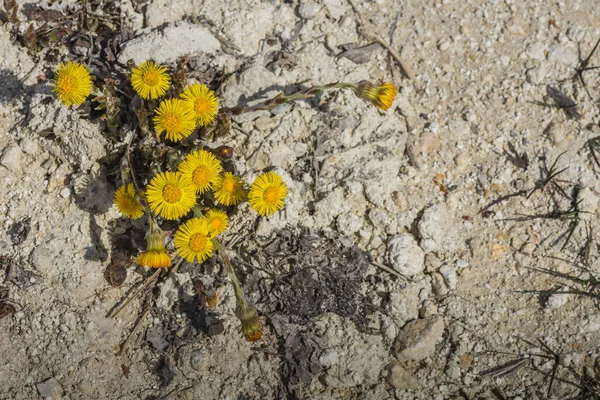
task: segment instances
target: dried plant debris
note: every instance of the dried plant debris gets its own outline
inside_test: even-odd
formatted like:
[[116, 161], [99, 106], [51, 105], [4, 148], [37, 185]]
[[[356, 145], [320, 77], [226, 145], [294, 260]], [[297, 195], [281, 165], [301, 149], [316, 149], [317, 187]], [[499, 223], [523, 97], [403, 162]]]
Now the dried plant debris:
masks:
[[361, 64], [366, 63], [370, 61], [370, 53], [375, 50], [381, 47], [378, 43], [374, 43], [369, 45], [360, 47], [354, 43], [349, 43], [337, 46], [343, 51], [336, 55], [337, 58], [345, 57], [357, 64]]
[[3, 259], [2, 264], [7, 266], [7, 270], [5, 278], [5, 282], [9, 282], [14, 284], [21, 289], [26, 289], [34, 285], [39, 284], [43, 282], [43, 278], [32, 271], [24, 269], [22, 265], [13, 259], [8, 260], [6, 263]]
[[263, 307], [267, 314], [282, 314], [287, 316], [292, 323], [307, 324], [325, 313], [330, 312], [349, 318], [363, 331], [367, 331], [369, 309], [361, 291], [363, 277], [369, 264], [369, 255], [337, 233], [312, 232], [304, 229], [296, 232], [286, 230], [280, 231], [272, 241], [265, 247], [265, 262], [269, 265], [272, 272], [272, 279], [259, 289], [267, 300]]
[[280, 369], [280, 375], [285, 388], [282, 388], [285, 393], [296, 393], [304, 387], [309, 387], [314, 376], [319, 375], [324, 369], [319, 360], [319, 356], [326, 345], [323, 339], [309, 332], [296, 332], [291, 334], [285, 339], [284, 348], [284, 352]]
[[582, 117], [577, 108], [577, 105], [574, 101], [561, 91], [549, 85], [545, 88], [547, 89], [547, 93], [552, 99], [558, 107], [563, 109], [569, 119], [579, 119]]
[[15, 223], [9, 228], [7, 232], [9, 235], [14, 246], [15, 245], [19, 245], [24, 242], [27, 238], [31, 229], [31, 217], [26, 217]]

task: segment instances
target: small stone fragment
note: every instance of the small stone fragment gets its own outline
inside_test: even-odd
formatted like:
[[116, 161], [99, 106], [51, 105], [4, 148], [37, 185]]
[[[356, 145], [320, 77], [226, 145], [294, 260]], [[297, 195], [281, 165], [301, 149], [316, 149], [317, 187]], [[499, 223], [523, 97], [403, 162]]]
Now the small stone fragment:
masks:
[[337, 364], [339, 359], [339, 355], [337, 351], [334, 349], [331, 348], [323, 350], [323, 351], [319, 358], [319, 362], [323, 367], [328, 368], [329, 368]]
[[563, 46], [559, 44], [554, 44], [549, 48], [548, 53], [548, 61], [561, 63], [561, 64], [572, 67], [576, 67], [579, 63], [579, 59], [577, 53], [572, 49]]
[[534, 42], [530, 44], [529, 44], [526, 49], [525, 51], [528, 56], [533, 59], [541, 61], [546, 59], [546, 51], [545, 47], [542, 43], [538, 42]]
[[388, 374], [386, 380], [390, 385], [396, 389], [419, 389], [419, 384], [417, 378], [409, 371], [396, 362], [392, 362], [388, 367]]
[[391, 266], [399, 273], [406, 276], [413, 276], [423, 272], [425, 267], [424, 260], [424, 253], [410, 233], [405, 233], [394, 237], [388, 242], [388, 256]]
[[445, 39], [440, 39], [442, 40], [439, 40], [437, 45], [439, 50], [443, 52], [447, 51], [450, 47], [450, 45], [451, 45], [449, 41]]
[[448, 265], [444, 265], [439, 269], [439, 273], [443, 276], [445, 282], [449, 289], [454, 290], [456, 289], [457, 285], [457, 279], [456, 268]]
[[299, 7], [298, 11], [301, 16], [306, 19], [309, 19], [315, 16], [319, 11], [320, 10], [320, 6], [315, 2], [308, 2], [303, 4]]
[[4, 149], [0, 158], [0, 164], [7, 168], [9, 170], [13, 172], [17, 171], [19, 168], [20, 160], [22, 152], [20, 147], [15, 143], [11, 141]]
[[[559, 308], [563, 306], [567, 303], [569, 296], [568, 294], [567, 294], [556, 293], [549, 296], [546, 302], [546, 309], [555, 309]], [[565, 287], [560, 291], [568, 291], [569, 289]]]
[[449, 122], [448, 127], [450, 133], [453, 139], [457, 140], [459, 139], [463, 139], [470, 134], [470, 128], [468, 122], [461, 119], [457, 119]]
[[421, 247], [429, 251], [455, 251], [462, 247], [462, 241], [461, 232], [453, 216], [445, 205], [441, 203], [430, 207], [425, 210], [418, 225], [419, 232], [422, 238]]
[[24, 152], [30, 155], [34, 155], [38, 152], [39, 148], [38, 144], [35, 140], [26, 137], [26, 138], [22, 139], [20, 143], [20, 146], [23, 151]]
[[53, 398], [58, 398], [63, 394], [63, 390], [59, 382], [53, 377], [41, 382], [36, 384], [37, 389], [41, 397], [46, 398], [52, 397]]
[[397, 337], [394, 347], [394, 355], [399, 359], [420, 361], [434, 354], [436, 343], [440, 340], [445, 328], [444, 321], [442, 317], [436, 315], [428, 318], [416, 320], [409, 323], [403, 328]]

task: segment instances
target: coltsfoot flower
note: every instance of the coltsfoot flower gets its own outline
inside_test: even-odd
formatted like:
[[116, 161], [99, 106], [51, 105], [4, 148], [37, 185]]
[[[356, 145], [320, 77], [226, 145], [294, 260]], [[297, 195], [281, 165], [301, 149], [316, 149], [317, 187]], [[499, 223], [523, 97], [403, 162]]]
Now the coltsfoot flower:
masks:
[[157, 64], [152, 61], [145, 61], [137, 67], [132, 69], [131, 80], [132, 86], [138, 95], [144, 99], [156, 99], [165, 95], [170, 85], [170, 78], [165, 67], [161, 65]]
[[226, 229], [228, 225], [229, 221], [227, 214], [223, 211], [217, 208], [213, 208], [208, 211], [204, 216], [208, 223], [211, 234], [213, 237], [222, 234]]
[[243, 188], [244, 183], [240, 177], [234, 175], [230, 172], [226, 172], [216, 178], [212, 186], [215, 199], [220, 203], [226, 206], [237, 205], [246, 198], [246, 192]]
[[212, 184], [222, 171], [222, 167], [219, 161], [212, 153], [205, 150], [198, 150], [189, 154], [178, 167], [178, 171], [191, 180], [198, 194], [201, 194], [209, 190]]
[[174, 220], [185, 216], [192, 208], [196, 202], [196, 191], [191, 181], [178, 172], [171, 172], [167, 171], [157, 175], [149, 182], [146, 192], [146, 198], [151, 209], [156, 213], [169, 220]]
[[242, 304], [238, 302], [235, 311], [236, 316], [240, 319], [242, 325], [241, 329], [247, 341], [252, 343], [260, 340], [262, 336], [263, 324], [260, 319], [254, 306], [250, 304]]
[[84, 66], [78, 63], [68, 61], [60, 65], [56, 75], [53, 91], [61, 102], [69, 107], [72, 104], [77, 105], [82, 104], [91, 93], [92, 81], [90, 74]]
[[114, 203], [116, 204], [120, 212], [125, 216], [130, 218], [137, 219], [141, 217], [144, 213], [143, 207], [135, 197], [135, 192], [134, 185], [130, 183], [130, 184], [119, 187], [115, 193]]
[[268, 216], [273, 214], [284, 207], [284, 200], [287, 196], [287, 187], [280, 176], [276, 173], [272, 171], [259, 175], [249, 189], [248, 198], [251, 207], [261, 216]]
[[397, 92], [395, 86], [391, 83], [385, 83], [381, 85], [374, 85], [367, 81], [361, 81], [358, 85], [355, 90], [356, 95], [360, 98], [368, 100], [377, 107], [385, 111], [388, 111], [392, 104], [396, 96]]
[[213, 252], [214, 246], [208, 221], [204, 218], [192, 218], [180, 226], [174, 237], [174, 244], [182, 258], [191, 263], [195, 259], [199, 262], [206, 260]]
[[213, 122], [218, 112], [219, 106], [218, 100], [213, 91], [209, 89], [206, 85], [195, 84], [185, 89], [181, 96], [182, 99], [192, 105], [195, 115], [196, 121], [196, 125], [201, 127], [206, 126]]
[[146, 235], [147, 246], [147, 250], [136, 258], [136, 263], [140, 265], [147, 266], [153, 268], [165, 268], [171, 266], [171, 259], [165, 249], [165, 234], [156, 223], [157, 222], [151, 221], [151, 227]]
[[153, 119], [156, 134], [159, 135], [163, 132], [166, 132], [166, 139], [177, 142], [184, 138], [189, 136], [195, 129], [195, 118], [191, 106], [187, 103], [180, 99], [168, 99], [161, 102], [159, 106], [155, 111], [155, 115]]

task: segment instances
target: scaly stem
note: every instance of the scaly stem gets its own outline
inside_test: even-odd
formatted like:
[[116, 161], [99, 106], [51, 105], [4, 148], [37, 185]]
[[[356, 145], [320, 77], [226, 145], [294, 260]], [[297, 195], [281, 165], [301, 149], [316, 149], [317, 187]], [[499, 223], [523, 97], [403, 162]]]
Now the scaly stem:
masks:
[[229, 276], [232, 282], [237, 299], [239, 303], [239, 306], [245, 309], [246, 307], [246, 302], [244, 294], [241, 288], [241, 284], [238, 279], [233, 269], [229, 256], [228, 256], [224, 247], [217, 239], [213, 239], [213, 243], [214, 242], [224, 262]]
[[220, 114], [231, 115], [239, 115], [244, 113], [262, 110], [270, 111], [283, 104], [299, 100], [312, 98], [320, 94], [326, 90], [344, 88], [356, 90], [357, 85], [353, 83], [336, 82], [310, 88], [304, 89], [290, 95], [279, 94], [273, 98], [262, 102], [253, 106], [244, 106], [228, 108], [223, 108], [220, 112]]

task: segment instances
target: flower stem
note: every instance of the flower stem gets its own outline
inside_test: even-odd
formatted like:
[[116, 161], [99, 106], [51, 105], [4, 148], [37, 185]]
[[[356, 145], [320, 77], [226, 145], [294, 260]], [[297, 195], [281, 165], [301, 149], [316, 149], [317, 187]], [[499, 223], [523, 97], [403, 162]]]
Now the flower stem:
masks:
[[290, 95], [279, 94], [273, 98], [262, 102], [253, 106], [243, 106], [228, 108], [223, 108], [220, 112], [220, 114], [231, 115], [239, 115], [244, 113], [262, 110], [270, 111], [283, 104], [299, 100], [313, 98], [320, 94], [326, 90], [345, 88], [356, 90], [357, 84], [353, 83], [335, 82], [301, 90]]

